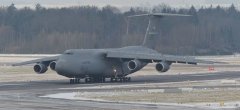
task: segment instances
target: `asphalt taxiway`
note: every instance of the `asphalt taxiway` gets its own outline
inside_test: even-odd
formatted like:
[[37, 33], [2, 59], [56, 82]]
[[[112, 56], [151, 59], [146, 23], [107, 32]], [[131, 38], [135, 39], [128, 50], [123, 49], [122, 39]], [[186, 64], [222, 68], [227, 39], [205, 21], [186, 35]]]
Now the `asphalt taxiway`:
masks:
[[[113, 102], [106, 102], [86, 100], [78, 100], [58, 99], [43, 97], [39, 97], [49, 94], [76, 92], [83, 91], [81, 88], [87, 87], [106, 86], [111, 86], [115, 87], [123, 85], [131, 85], [147, 83], [159, 83], [163, 85], [155, 88], [158, 89], [174, 88], [179, 86], [164, 86], [171, 82], [178, 83], [189, 81], [201, 81], [205, 82], [206, 81], [226, 79], [233, 79], [240, 80], [240, 72], [218, 72], [216, 73], [204, 73], [194, 74], [172, 75], [158, 75], [140, 76], [136, 76], [132, 77], [132, 82], [122, 83], [103, 83], [83, 84], [85, 83], [79, 84], [69, 84], [68, 80], [49, 80], [25, 82], [0, 82], [0, 110], [17, 110], [21, 109], [28, 110], [44, 110], [42, 109], [53, 110], [57, 109], [60, 110], [94, 110], [117, 110], [121, 109], [132, 110], [174, 110], [178, 109], [191, 110], [209, 110], [210, 108], [199, 107], [195, 106], [168, 105], [160, 104], [147, 104], [131, 103], [117, 102], [119, 103]], [[226, 88], [230, 86], [218, 85], [203, 85], [199, 86], [191, 86], [194, 88], [212, 88], [219, 87]], [[89, 91], [105, 91], [104, 87], [99, 89], [89, 89]], [[88, 92], [88, 88], [83, 90]], [[229, 108], [221, 108], [224, 109], [231, 109]], [[79, 89], [73, 89], [77, 87]]]

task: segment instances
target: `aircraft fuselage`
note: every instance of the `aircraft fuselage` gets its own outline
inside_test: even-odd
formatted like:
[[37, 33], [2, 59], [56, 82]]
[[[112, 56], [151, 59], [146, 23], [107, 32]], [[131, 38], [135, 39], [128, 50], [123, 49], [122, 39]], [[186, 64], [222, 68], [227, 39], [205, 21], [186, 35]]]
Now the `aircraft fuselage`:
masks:
[[[89, 77], [97, 77], [102, 76], [107, 78], [114, 77], [122, 77], [135, 72], [141, 69], [148, 64], [146, 63], [148, 62], [141, 62], [141, 64], [135, 66], [138, 66], [138, 68], [129, 68], [129, 61], [134, 60], [132, 59], [112, 59], [106, 58], [106, 54], [107, 50], [114, 50], [112, 49], [71, 49], [73, 50], [68, 50], [63, 54], [62, 54], [56, 62], [55, 71], [60, 75], [62, 75], [71, 78], [83, 78], [88, 76]], [[132, 47], [128, 48], [126, 47], [124, 48], [119, 48], [118, 51], [125, 50], [123, 51], [134, 49], [131, 51], [136, 51], [136, 48], [140, 48], [138, 47]]]

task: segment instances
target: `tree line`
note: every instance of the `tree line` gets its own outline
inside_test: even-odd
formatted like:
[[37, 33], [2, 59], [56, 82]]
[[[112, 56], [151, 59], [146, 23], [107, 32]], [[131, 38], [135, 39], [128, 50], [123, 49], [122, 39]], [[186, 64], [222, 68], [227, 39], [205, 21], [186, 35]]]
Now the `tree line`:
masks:
[[[9, 6], [0, 8], [0, 53], [27, 53], [31, 54], [44, 53], [62, 53], [65, 49], [92, 48], [114, 48], [131, 45], [141, 45], [144, 37], [148, 22], [148, 18], [145, 17], [130, 19], [126, 16], [137, 14], [147, 13], [150, 11], [140, 7], [136, 8], [132, 8], [128, 11], [122, 13], [117, 7], [107, 6], [100, 8], [93, 6], [85, 6], [61, 8], [46, 8], [37, 3], [35, 10], [27, 7], [18, 10], [13, 4]], [[193, 16], [191, 17], [165, 17], [156, 22], [157, 30], [159, 32], [157, 42], [156, 49], [162, 53], [184, 55], [233, 54], [231, 53], [240, 52], [240, 13], [233, 5], [227, 8], [219, 7], [221, 6], [196, 9], [193, 5], [190, 9], [177, 9], [164, 5], [160, 5], [153, 8], [151, 12], [157, 12], [183, 14], [188, 14]]]

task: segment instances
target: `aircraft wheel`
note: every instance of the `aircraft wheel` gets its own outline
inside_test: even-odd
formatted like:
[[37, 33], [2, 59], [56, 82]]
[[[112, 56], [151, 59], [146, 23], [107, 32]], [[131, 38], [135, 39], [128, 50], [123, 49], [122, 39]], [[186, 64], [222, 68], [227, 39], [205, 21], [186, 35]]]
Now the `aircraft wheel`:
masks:
[[73, 84], [73, 79], [70, 79], [70, 84]]
[[73, 78], [75, 79], [70, 79], [70, 84], [79, 84], [80, 83], [80, 79], [78, 78]]
[[90, 78], [91, 82], [98, 82], [99, 80], [98, 76], [97, 78], [96, 76], [95, 79], [94, 77], [92, 81]]
[[77, 78], [74, 79], [74, 84], [78, 83], [77, 82]]
[[96, 77], [95, 79], [94, 77], [94, 82], [100, 83], [103, 82], [103, 78], [101, 77]]
[[112, 82], [115, 82], [116, 79], [114, 78], [112, 78]]
[[132, 77], [124, 77], [123, 80], [123, 82], [130, 82], [131, 78]]
[[103, 83], [106, 81], [105, 77], [101, 77], [101, 78], [100, 82]]
[[127, 80], [129, 83], [131, 81], [131, 77], [128, 77]]
[[103, 77], [99, 77], [99, 83], [103, 83], [105, 78]]
[[88, 79], [88, 83], [92, 83], [96, 81], [94, 78], [90, 77]]
[[124, 78], [120, 77], [119, 80], [119, 82], [123, 82], [124, 80]]
[[75, 79], [70, 79], [70, 84], [75, 84]]
[[85, 83], [89, 83], [90, 82], [90, 78], [85, 78]]
[[114, 78], [114, 82], [118, 82], [118, 78]]
[[79, 84], [80, 83], [80, 79], [78, 78], [76, 78], [75, 81], [75, 83]]
[[103, 78], [103, 82], [106, 82], [106, 78], [104, 76]]
[[116, 78], [116, 82], [122, 82], [122, 78]]
[[126, 77], [124, 77], [123, 80], [123, 82], [128, 82], [128, 78]]
[[111, 82], [117, 82], [117, 78], [111, 78]]

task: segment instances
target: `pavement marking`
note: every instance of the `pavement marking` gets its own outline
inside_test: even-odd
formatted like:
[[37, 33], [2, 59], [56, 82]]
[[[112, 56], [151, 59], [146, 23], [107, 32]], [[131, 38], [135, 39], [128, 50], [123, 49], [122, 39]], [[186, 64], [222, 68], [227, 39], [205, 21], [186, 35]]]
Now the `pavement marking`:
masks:
[[19, 86], [24, 85], [26, 84], [0, 84], [0, 86]]

